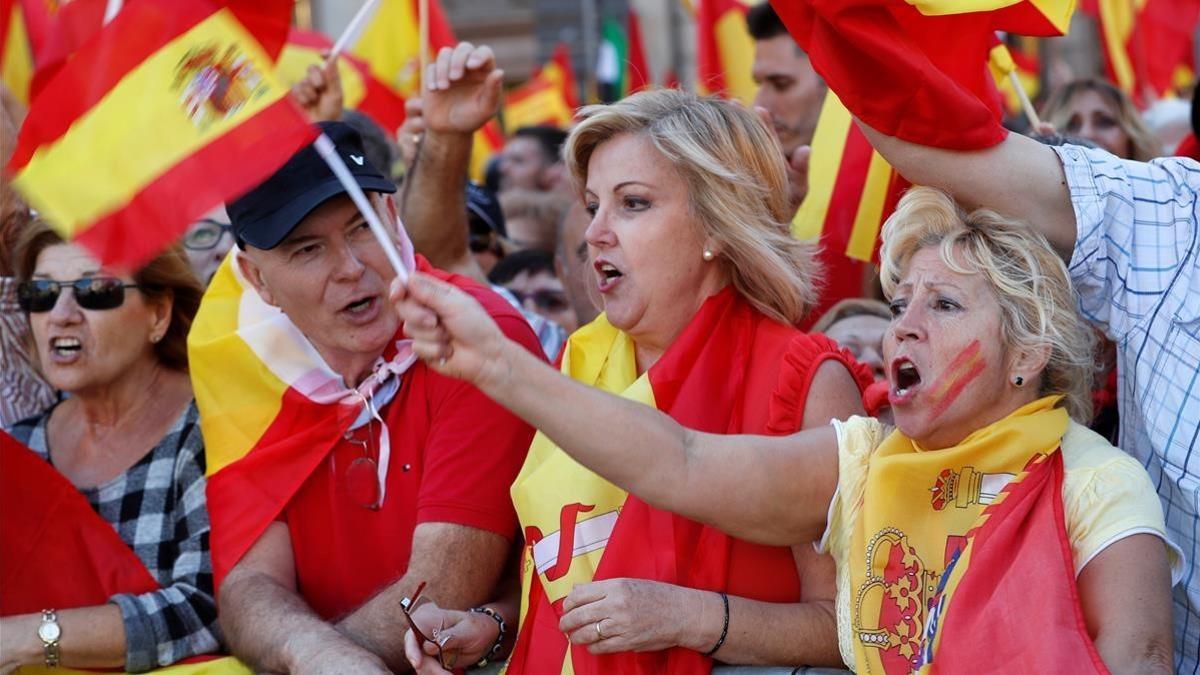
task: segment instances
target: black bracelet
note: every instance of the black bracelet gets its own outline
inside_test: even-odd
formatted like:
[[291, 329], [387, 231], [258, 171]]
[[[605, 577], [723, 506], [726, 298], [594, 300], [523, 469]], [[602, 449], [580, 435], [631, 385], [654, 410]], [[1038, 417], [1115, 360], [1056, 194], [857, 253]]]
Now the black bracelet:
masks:
[[468, 609], [469, 612], [486, 614], [496, 621], [498, 625], [499, 631], [498, 635], [493, 645], [474, 666], [481, 668], [486, 667], [491, 661], [497, 657], [502, 647], [506, 632], [506, 623], [502, 616], [496, 611], [489, 607], [482, 606]]
[[710, 650], [702, 655], [706, 657], [711, 657], [722, 647], [726, 639], [729, 625], [729, 603], [727, 594], [724, 592], [717, 592], [723, 601], [724, 612], [723, 627], [719, 638], [715, 645]]

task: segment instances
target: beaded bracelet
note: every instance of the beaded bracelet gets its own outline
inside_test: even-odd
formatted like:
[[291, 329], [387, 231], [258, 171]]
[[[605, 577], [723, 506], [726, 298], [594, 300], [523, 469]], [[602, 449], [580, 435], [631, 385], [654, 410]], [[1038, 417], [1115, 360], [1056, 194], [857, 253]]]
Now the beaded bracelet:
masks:
[[728, 596], [725, 592], [717, 592], [722, 599], [724, 611], [723, 627], [719, 638], [715, 645], [703, 655], [706, 657], [711, 657], [722, 647], [726, 639], [729, 625], [729, 614], [730, 616]]
[[475, 665], [480, 668], [488, 666], [492, 659], [496, 658], [502, 647], [506, 632], [506, 623], [502, 616], [490, 607], [476, 607], [468, 609], [469, 612], [486, 614], [496, 621], [498, 625], [499, 631], [498, 635], [493, 645]]

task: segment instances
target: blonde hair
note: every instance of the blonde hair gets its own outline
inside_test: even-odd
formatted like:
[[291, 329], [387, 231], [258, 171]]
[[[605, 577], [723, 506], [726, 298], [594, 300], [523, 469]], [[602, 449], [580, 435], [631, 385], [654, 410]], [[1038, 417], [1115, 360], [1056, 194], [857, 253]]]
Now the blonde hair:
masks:
[[775, 136], [754, 113], [735, 103], [676, 90], [662, 89], [641, 92], [610, 105], [592, 105], [579, 110], [579, 121], [564, 144], [564, 159], [577, 192], [584, 193], [590, 157], [597, 147], [621, 133], [645, 136], [673, 166], [688, 187], [690, 211], [703, 236], [712, 239], [735, 288], [762, 313], [786, 324], [797, 324], [816, 302], [822, 272], [812, 244], [791, 237], [788, 182], [781, 148]]
[[1041, 113], [1042, 118], [1052, 124], [1059, 133], [1070, 136], [1064, 129], [1072, 114], [1070, 103], [1077, 95], [1090, 91], [1094, 92], [1113, 107], [1118, 125], [1129, 140], [1126, 159], [1146, 161], [1162, 155], [1162, 144], [1144, 122], [1129, 96], [1109, 82], [1094, 78], [1085, 78], [1069, 82], [1055, 89], [1043, 105]]
[[884, 223], [881, 256], [881, 282], [886, 295], [891, 298], [912, 256], [921, 249], [936, 246], [942, 262], [958, 274], [982, 274], [994, 293], [1001, 310], [1001, 338], [1007, 349], [1050, 349], [1050, 358], [1041, 374], [1040, 395], [1063, 394], [1063, 405], [1074, 420], [1087, 425], [1092, 419], [1091, 389], [1095, 367], [1096, 336], [1080, 314], [1065, 264], [1041, 234], [1028, 225], [983, 208], [967, 213], [945, 193], [934, 188], [914, 187], [901, 198], [893, 215]]

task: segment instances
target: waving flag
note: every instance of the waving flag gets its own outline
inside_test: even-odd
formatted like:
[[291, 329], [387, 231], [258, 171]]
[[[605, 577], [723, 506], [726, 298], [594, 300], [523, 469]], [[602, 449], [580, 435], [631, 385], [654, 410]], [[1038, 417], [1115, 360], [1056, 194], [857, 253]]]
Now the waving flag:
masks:
[[19, 101], [28, 105], [30, 97], [30, 87], [34, 72], [33, 52], [27, 25], [21, 3], [16, 0], [0, 0], [0, 79]]
[[750, 3], [740, 0], [696, 0], [697, 53], [698, 85], [702, 94], [719, 93], [748, 103], [753, 100], [757, 87], [754, 83], [751, 74], [753, 62], [754, 46], [745, 22], [745, 15]]
[[[375, 75], [398, 94], [406, 98], [418, 94], [420, 51], [418, 0], [382, 0], [374, 17], [367, 26], [353, 49], [354, 54], [366, 61]], [[452, 28], [445, 15], [438, 0], [429, 0], [429, 50], [432, 58], [441, 47], [453, 47], [457, 41]]]
[[541, 67], [539, 75], [549, 80], [559, 87], [562, 92], [563, 98], [568, 107], [574, 110], [580, 106], [578, 85], [571, 62], [569, 50], [565, 43], [560, 42], [555, 45], [551, 60]]
[[1020, 98], [1011, 81], [1010, 74], [1015, 73], [1018, 81], [1031, 101], [1036, 97], [1040, 90], [1040, 72], [1039, 45], [1034, 38], [1023, 38], [1018, 47], [1007, 45], [997, 39], [989, 52], [989, 65], [995, 79], [996, 85], [1003, 97], [1006, 112], [1010, 115], [1018, 115], [1022, 113], [1022, 106]]
[[536, 75], [531, 80], [511, 91], [505, 98], [504, 117], [505, 127], [510, 134], [519, 128], [527, 126], [548, 125], [565, 128], [570, 126], [574, 113], [563, 97], [562, 90], [553, 82]]
[[286, 35], [291, 2], [283, 0], [214, 3], [200, 0], [165, 0], [132, 3], [62, 67], [34, 101], [8, 169], [18, 190], [64, 236], [84, 244], [106, 263], [135, 267], [178, 238], [189, 223], [215, 206], [256, 184], [315, 136], [312, 125], [288, 96], [289, 89], [273, 77], [274, 61]]
[[619, 100], [648, 86], [650, 82], [650, 75], [636, 12], [631, 7], [627, 13], [624, 26], [613, 17], [606, 17], [602, 23], [602, 34], [596, 71], [597, 80], [604, 88], [604, 99], [612, 101]]
[[[339, 56], [338, 71], [341, 78], [345, 108], [357, 110], [367, 115], [382, 128], [390, 133], [395, 133], [405, 119], [404, 98], [376, 78], [366, 62], [352, 54], [344, 53]], [[323, 54], [332, 48], [333, 44], [323, 33], [292, 28], [285, 46], [276, 65], [276, 73], [283, 82], [291, 85], [305, 78], [309, 65], [321, 65], [325, 60]]]
[[840, 299], [863, 296], [863, 282], [872, 272], [871, 263], [878, 261], [879, 234], [883, 223], [893, 210], [900, 196], [909, 185], [873, 148], [834, 93], [830, 91], [826, 96], [814, 134], [809, 169], [809, 190], [792, 223], [793, 235], [801, 239], [819, 239], [821, 247], [820, 258], [826, 270], [826, 282], [819, 305], [810, 315], [816, 318]]
[[1194, 74], [1194, 37], [1200, 18], [1200, 0], [1083, 0], [1082, 10], [1097, 20], [1109, 78], [1141, 105], [1147, 105], [1157, 98], [1176, 94], [1190, 85]]
[[1060, 35], [1065, 33], [1075, 0], [847, 0], [835, 3], [816, 0], [773, 0], [772, 4], [799, 44], [807, 51], [814, 66], [847, 107], [858, 118], [879, 131], [917, 143], [954, 149], [978, 149], [999, 143], [1007, 133], [999, 123], [1001, 102], [987, 64], [993, 33], [998, 30], [1025, 35]]

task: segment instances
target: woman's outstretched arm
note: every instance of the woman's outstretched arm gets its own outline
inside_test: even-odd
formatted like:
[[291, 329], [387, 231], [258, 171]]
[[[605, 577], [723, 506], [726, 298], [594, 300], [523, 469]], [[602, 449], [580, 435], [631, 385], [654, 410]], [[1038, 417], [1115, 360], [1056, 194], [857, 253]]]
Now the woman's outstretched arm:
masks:
[[784, 545], [812, 541], [820, 537], [837, 480], [836, 435], [831, 427], [809, 430], [787, 437], [731, 436], [690, 431], [659, 411], [579, 383], [561, 374], [507, 339], [472, 297], [431, 277], [416, 274], [408, 285], [393, 283], [392, 296], [417, 354], [438, 372], [472, 382], [492, 398], [540, 430], [582, 464], [650, 504], [714, 526], [735, 536], [765, 544]]

